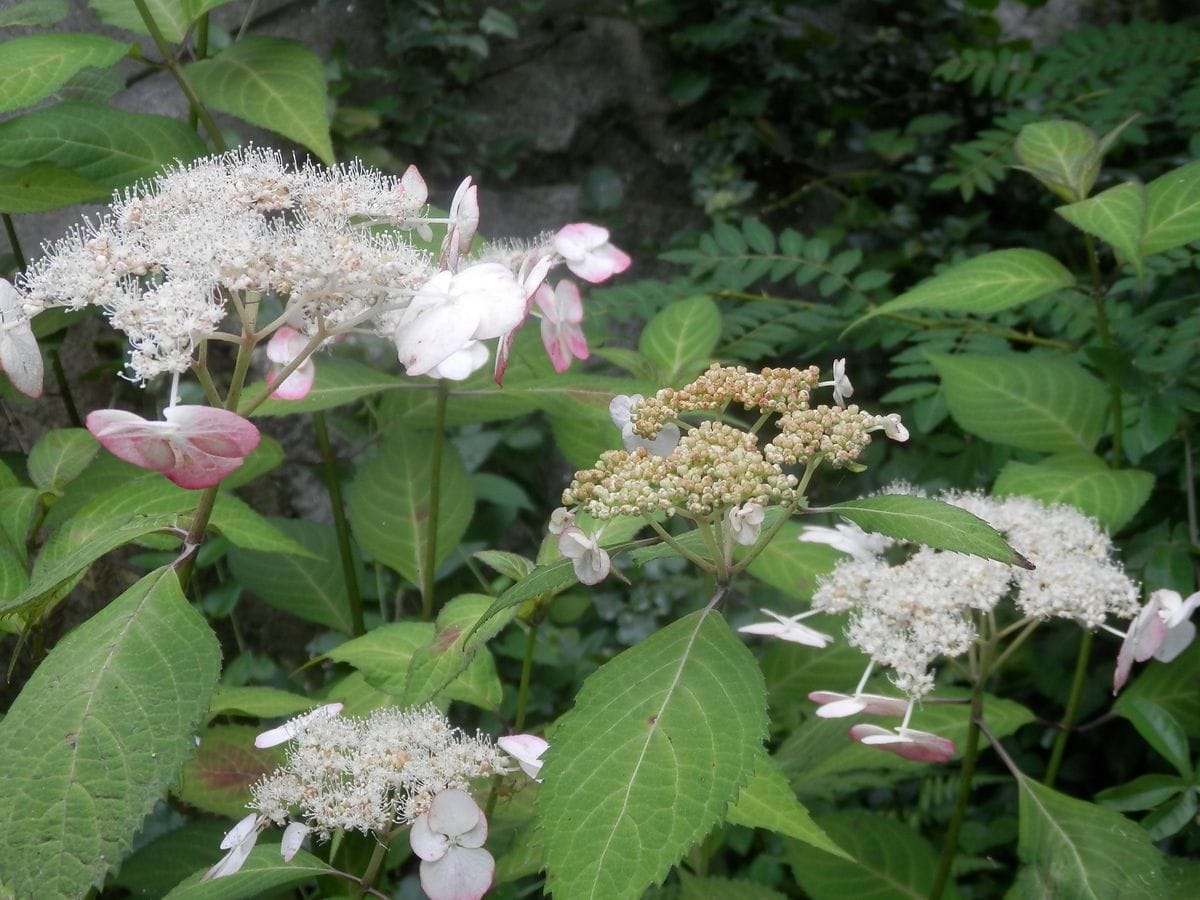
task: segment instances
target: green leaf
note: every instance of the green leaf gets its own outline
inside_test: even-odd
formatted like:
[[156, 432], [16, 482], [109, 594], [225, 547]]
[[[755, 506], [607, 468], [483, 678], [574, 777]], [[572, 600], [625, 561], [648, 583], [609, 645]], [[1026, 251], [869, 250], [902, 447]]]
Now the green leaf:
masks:
[[451, 599], [438, 613], [434, 638], [415, 652], [409, 665], [400, 702], [405, 706], [419, 706], [436, 699], [440, 693], [453, 685], [455, 697], [487, 710], [499, 710], [503, 692], [491, 655], [483, 646], [485, 641], [475, 630], [475, 625], [491, 604], [492, 598], [486, 595], [466, 594]]
[[1000, 356], [927, 354], [940, 377], [947, 405], [955, 421], [966, 431], [999, 444], [1052, 453], [1093, 449], [1102, 433], [1108, 407], [1108, 394], [1102, 382], [1074, 363], [1021, 354]]
[[56, 24], [68, 15], [69, 9], [67, 0], [23, 0], [8, 7], [0, 12], [0, 27], [21, 26], [46, 26]]
[[866, 531], [879, 533], [901, 540], [920, 543], [937, 550], [946, 550], [975, 555], [1026, 568], [1032, 568], [1028, 561], [1009, 546], [995, 529], [983, 520], [961, 508], [934, 499], [903, 495], [878, 495], [832, 505], [823, 510], [841, 515]]
[[[362, 548], [376, 559], [394, 569], [416, 586], [423, 584], [432, 473], [431, 436], [419, 432], [391, 430], [381, 441], [377, 455], [360, 466], [348, 492], [348, 504], [353, 531]], [[446, 442], [442, 451], [435, 566], [453, 554], [471, 519], [474, 504], [469, 478], [453, 445]]]
[[5, 837], [5, 853], [0, 856], [0, 879], [16, 894], [26, 896], [83, 896], [125, 855], [140, 824], [178, 774], [180, 766], [194, 748], [193, 735], [203, 717], [219, 673], [221, 653], [213, 633], [187, 601], [171, 568], [164, 568], [148, 574], [108, 606], [63, 638], [32, 676], [0, 725], [0, 826]]
[[233, 0], [182, 0], [183, 9], [190, 20], [194, 21], [205, 13], [235, 1]]
[[1175, 775], [1157, 774], [1147, 774], [1121, 785], [1103, 790], [1096, 794], [1095, 801], [1107, 808], [1121, 812], [1146, 810], [1160, 805], [1189, 787], [1188, 781]]
[[685, 376], [689, 376], [708, 359], [715, 347], [721, 333], [721, 316], [715, 302], [707, 296], [696, 296], [670, 304], [654, 317], [643, 330], [639, 342], [639, 350], [645, 357], [658, 365], [667, 381], [673, 383]]
[[1146, 185], [1146, 224], [1141, 243], [1141, 255], [1146, 256], [1155, 255], [1200, 239], [1200, 161], [1195, 161], [1179, 168], [1173, 169]]
[[766, 829], [804, 842], [833, 855], [851, 859], [849, 855], [830, 839], [812, 819], [808, 811], [796, 798], [786, 778], [765, 751], [759, 755], [751, 778], [741, 789], [735, 802], [730, 805], [726, 818], [729, 822], [747, 827]]
[[37, 487], [44, 492], [59, 494], [67, 484], [75, 478], [88, 466], [99, 450], [99, 444], [85, 428], [56, 429], [47, 433], [39, 440], [30, 453], [27, 463], [30, 478]]
[[[807, 897], [817, 900], [843, 900], [847, 898], [926, 898], [932, 886], [937, 859], [933, 848], [915, 831], [895, 820], [864, 812], [843, 812], [817, 816], [817, 823], [829, 837], [848, 853], [839, 858], [807, 844], [788, 842], [787, 857], [794, 876]], [[951, 889], [942, 896], [957, 897], [957, 893]]]
[[1192, 767], [1188, 739], [1184, 729], [1169, 711], [1151, 701], [1135, 698], [1121, 705], [1118, 712], [1135, 727], [1141, 736], [1183, 776], [1191, 779]]
[[207, 868], [215, 862], [214, 855], [220, 852], [217, 848], [230, 827], [230, 823], [217, 821], [194, 821], [185, 824], [154, 839], [142, 846], [122, 862], [119, 873], [106, 883], [106, 887], [121, 887], [129, 891], [131, 896], [140, 900], [157, 900], [167, 895], [174, 886], [200, 868]]
[[1155, 848], [1144, 830], [1123, 816], [1099, 806], [1065, 796], [1018, 773], [1019, 799], [1019, 858], [1026, 868], [1018, 883], [1020, 896], [1054, 896], [1088, 898], [1148, 897], [1162, 896], [1162, 854]]
[[536, 806], [544, 838], [549, 890], [573, 898], [638, 898], [649, 884], [660, 882], [674, 863], [715, 825], [752, 773], [767, 727], [762, 677], [750, 653], [715, 611], [702, 610], [682, 618], [609, 661], [583, 683], [574, 707], [561, 721], [548, 754]]
[[1145, 187], [1140, 183], [1128, 182], [1109, 189], [1095, 196], [1055, 210], [1058, 214], [1084, 232], [1098, 237], [1110, 244], [1117, 252], [1122, 260], [1133, 264], [1140, 277], [1144, 271], [1140, 243], [1145, 228], [1147, 203]]
[[1087, 197], [1098, 173], [1101, 152], [1097, 139], [1091, 130], [1078, 122], [1065, 120], [1052, 120], [1027, 124], [1021, 128], [1014, 145], [1014, 150], [1024, 169], [1068, 203]]
[[1128, 523], [1147, 500], [1156, 480], [1152, 473], [1134, 469], [1113, 470], [1095, 455], [1075, 452], [1054, 455], [1032, 464], [1011, 460], [1002, 468], [993, 487], [993, 496], [1020, 495], [1033, 497], [1047, 503], [1062, 503], [1070, 505], [1101, 522], [1107, 530], [1115, 533]]
[[991, 252], [952, 267], [922, 282], [915, 287], [860, 317], [851, 327], [877, 316], [913, 309], [935, 309], [980, 315], [985, 315], [1014, 307], [1072, 285], [1075, 280], [1071, 272], [1055, 259], [1042, 251], [1019, 248]]
[[353, 630], [353, 621], [335, 532], [332, 526], [321, 523], [301, 520], [269, 519], [278, 530], [307, 551], [308, 555], [256, 551], [235, 546], [230, 549], [228, 558], [233, 575], [244, 587], [275, 608], [348, 634]]
[[743, 878], [737, 879], [712, 876], [696, 876], [681, 868], [678, 873], [680, 883], [676, 900], [787, 900], [784, 894], [758, 882]]
[[210, 718], [221, 714], [267, 718], [291, 717], [312, 708], [317, 705], [313, 700], [305, 696], [265, 686], [219, 686], [214, 694], [208, 713]]
[[[304, 850], [299, 850], [290, 862], [283, 862], [279, 844], [264, 844], [260, 841], [251, 852], [240, 870], [235, 874], [201, 883], [200, 879], [207, 868], [195, 873], [165, 896], [171, 900], [243, 900], [248, 897], [277, 896], [288, 889], [301, 885], [317, 877], [335, 874], [336, 870], [317, 857]], [[224, 851], [214, 848], [212, 864], [216, 863]]]
[[516, 582], [529, 575], [535, 567], [534, 563], [525, 557], [518, 554], [497, 550], [482, 550], [473, 554], [473, 556], [494, 570]]
[[302, 42], [280, 38], [250, 37], [239, 41], [210, 59], [190, 63], [185, 70], [201, 100], [215, 110], [239, 117], [253, 125], [273, 131], [308, 148], [326, 164], [333, 165], [334, 155], [329, 133], [328, 100], [324, 67], [317, 54]]
[[205, 145], [185, 122], [163, 116], [141, 114], [93, 103], [65, 102], [23, 114], [0, 124], [0, 166], [19, 168], [31, 163], [48, 163], [73, 170], [81, 177], [111, 190], [122, 188], [140, 179], [153, 176], [165, 165], [178, 161], [188, 161], [205, 153]]
[[237, 819], [245, 815], [251, 798], [250, 787], [283, 763], [286, 753], [281, 747], [262, 749], [255, 747], [254, 740], [263, 728], [245, 725], [214, 725], [201, 731], [195, 754], [184, 764], [178, 785], [173, 792], [182, 801], [206, 812]]
[[[150, 33], [135, 4], [130, 0], [88, 0], [88, 4], [105, 24], [148, 36]], [[183, 8], [183, 0], [145, 0], [145, 4], [155, 24], [166, 39], [173, 44], [181, 41], [189, 23]]]
[[1145, 817], [1140, 824], [1152, 841], [1159, 841], [1176, 833], [1194, 822], [1199, 804], [1197, 787], [1192, 786]]
[[1168, 665], [1152, 660], [1146, 664], [1140, 675], [1123, 691], [1114, 705], [1114, 710], [1122, 715], [1128, 705], [1141, 701], [1151, 701], [1169, 712], [1191, 737], [1200, 738], [1200, 692], [1196, 688], [1200, 675], [1200, 642], [1194, 642]]
[[305, 546], [294, 540], [274, 524], [232, 494], [220, 493], [217, 499], [210, 522], [212, 527], [237, 548], [305, 557], [312, 555]]
[[0, 529], [11, 543], [23, 563], [27, 560], [26, 546], [41, 509], [40, 494], [37, 489], [23, 486], [0, 488]]
[[106, 199], [110, 193], [108, 189], [81, 176], [74, 171], [52, 163], [32, 163], [18, 168], [0, 168], [0, 210], [10, 214], [20, 214], [45, 211], [87, 202]]
[[[402, 386], [404, 380], [351, 359], [331, 356], [319, 356], [315, 361], [315, 379], [313, 387], [303, 399], [291, 401], [268, 399], [254, 411], [253, 416], [277, 416], [328, 409], [350, 403], [358, 399]], [[257, 397], [264, 386], [257, 385], [244, 391], [247, 398]]]
[[[798, 539], [805, 529], [799, 522], [788, 522], [781, 527], [771, 542], [755, 558], [746, 571], [754, 577], [796, 599], [807, 600], [811, 598], [819, 577], [830, 571], [844, 555], [827, 545], [809, 542], [800, 542]], [[741, 555], [746, 551], [739, 551], [737, 555]]]
[[[473, 626], [473, 630], [477, 630], [504, 611], [511, 610], [529, 600], [547, 593], [557, 593], [577, 583], [571, 560], [559, 559], [554, 562], [539, 566], [496, 598]], [[503, 624], [507, 624], [511, 616], [504, 619]], [[468, 633], [468, 637], [473, 636], [473, 631]]]
[[113, 65], [133, 49], [132, 45], [98, 35], [75, 33], [54, 33], [12, 38], [0, 43], [0, 114], [34, 105], [49, 96], [80, 70], [91, 67], [103, 68]]

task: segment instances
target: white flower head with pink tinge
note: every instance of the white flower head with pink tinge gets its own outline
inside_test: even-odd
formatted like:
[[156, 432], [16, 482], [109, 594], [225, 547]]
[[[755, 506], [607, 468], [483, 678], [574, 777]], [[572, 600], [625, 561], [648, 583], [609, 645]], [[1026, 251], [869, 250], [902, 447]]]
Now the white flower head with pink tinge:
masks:
[[267, 342], [266, 354], [272, 365], [266, 376], [267, 383], [275, 387], [271, 397], [281, 400], [301, 400], [311, 391], [315, 378], [315, 365], [311, 357], [307, 358], [288, 375], [281, 383], [276, 384], [279, 372], [305, 351], [309, 339], [294, 328], [285, 325], [280, 327]]
[[451, 789], [440, 793], [434, 798], [429, 809], [414, 820], [410, 833], [410, 844], [414, 853], [421, 859], [420, 870], [421, 886], [430, 900], [475, 900], [485, 894], [491, 885], [495, 867], [491, 854], [483, 848], [489, 830], [485, 814], [466, 791]]
[[260, 435], [256, 427], [235, 413], [215, 407], [173, 406], [163, 411], [165, 421], [150, 421], [130, 412], [109, 409], [93, 411], [86, 418], [87, 428], [103, 446], [116, 456], [139, 467], [160, 472], [177, 485], [191, 490], [212, 487], [241, 465], [245, 457], [259, 445]]
[[543, 764], [541, 758], [550, 745], [546, 740], [538, 736], [530, 734], [517, 734], [499, 738], [496, 743], [499, 748], [512, 757], [526, 775], [536, 781], [541, 782], [539, 774]]
[[565, 226], [556, 233], [552, 240], [553, 249], [563, 258], [569, 270], [579, 277], [591, 283], [599, 283], [614, 275], [625, 271], [631, 265], [631, 257], [609, 242], [609, 231], [602, 227], [585, 223], [574, 223]]
[[1108, 626], [1104, 626], [1106, 630], [1123, 637], [1114, 674], [1113, 694], [1118, 693], [1126, 682], [1134, 662], [1144, 662], [1152, 658], [1162, 662], [1171, 662], [1193, 642], [1197, 629], [1189, 619], [1200, 602], [1200, 590], [1184, 599], [1177, 591], [1162, 588], [1153, 593], [1124, 634]]
[[850, 734], [852, 739], [868, 746], [887, 751], [906, 759], [918, 762], [947, 762], [953, 757], [956, 748], [952, 740], [930, 733], [902, 726], [894, 731], [870, 724], [860, 723], [851, 727]]
[[567, 526], [558, 535], [558, 547], [563, 556], [571, 561], [576, 577], [582, 584], [593, 585], [604, 580], [610, 572], [611, 564], [609, 554], [599, 545], [599, 533], [588, 534], [576, 526]]

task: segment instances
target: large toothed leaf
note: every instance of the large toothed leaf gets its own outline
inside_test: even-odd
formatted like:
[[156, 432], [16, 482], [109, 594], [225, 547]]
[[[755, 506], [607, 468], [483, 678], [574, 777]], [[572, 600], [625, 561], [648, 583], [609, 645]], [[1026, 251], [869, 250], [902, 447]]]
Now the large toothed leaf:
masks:
[[[452, 599], [439, 611], [434, 639], [416, 651], [410, 664], [401, 699], [404, 706], [418, 706], [435, 699], [453, 684], [457, 684], [458, 694], [469, 702], [486, 709], [498, 709], [502, 696], [502, 689], [491, 654], [482, 646], [491, 633], [474, 631], [475, 626], [493, 601], [488, 595], [466, 594]], [[507, 620], [494, 620], [499, 624]]]
[[804, 842], [832, 854], [847, 859], [851, 859], [812, 819], [808, 811], [796, 798], [786, 778], [765, 751], [759, 756], [752, 776], [739, 793], [736, 802], [730, 805], [727, 817], [728, 822], [748, 827], [767, 829]]
[[1042, 251], [1021, 248], [995, 251], [964, 262], [928, 279], [863, 316], [859, 321], [890, 313], [918, 309], [933, 309], [983, 315], [1014, 307], [1073, 284], [1074, 276], [1058, 261]]
[[0, 210], [10, 214], [18, 214], [45, 211], [82, 203], [106, 199], [109, 195], [109, 190], [81, 176], [72, 170], [50, 163], [31, 163], [20, 167], [0, 169]]
[[250, 787], [284, 762], [285, 752], [282, 747], [261, 749], [254, 746], [255, 737], [265, 728], [245, 725], [216, 725], [199, 732], [196, 752], [184, 765], [174, 795], [186, 803], [204, 811], [236, 819], [244, 817], [251, 797]]
[[[195, 873], [167, 894], [168, 900], [242, 900], [247, 897], [274, 896], [319, 877], [338, 873], [329, 864], [303, 849], [297, 852], [290, 862], [283, 861], [279, 844], [259, 842], [253, 849], [240, 870], [235, 874], [203, 882], [199, 881], [206, 869]], [[224, 851], [215, 850], [212, 862], [219, 860]]]
[[1143, 270], [1140, 242], [1146, 221], [1146, 191], [1142, 183], [1128, 182], [1109, 189], [1093, 197], [1056, 209], [1057, 213], [1083, 231], [1101, 238], [1112, 246], [1123, 261], [1132, 263], [1140, 276]]
[[31, 163], [49, 163], [73, 170], [80, 176], [109, 190], [118, 189], [155, 174], [164, 166], [178, 160], [187, 161], [205, 153], [205, 145], [185, 122], [163, 116], [134, 113], [94, 103], [66, 102], [23, 114], [0, 124], [0, 166], [19, 168]]
[[[842, 900], [846, 898], [925, 898], [933, 884], [937, 858], [934, 850], [918, 833], [901, 823], [880, 815], [863, 812], [845, 812], [818, 816], [818, 824], [846, 853], [840, 858], [806, 844], [789, 842], [787, 856], [794, 876], [806, 895], [814, 900]], [[952, 889], [942, 896], [952, 898], [959, 895]]]
[[[119, 28], [149, 37], [150, 32], [136, 5], [130, 0], [89, 0], [89, 5], [104, 23]], [[182, 38], [189, 24], [187, 14], [184, 9], [184, 0], [145, 0], [146, 7], [155, 24], [164, 37], [171, 43], [178, 43]]]
[[243, 39], [211, 58], [187, 65], [186, 71], [202, 101], [215, 110], [239, 117], [249, 123], [275, 132], [306, 147], [327, 164], [333, 164], [334, 156], [329, 131], [328, 100], [324, 67], [319, 57], [302, 42], [278, 38], [252, 37]]
[[1134, 469], [1113, 470], [1095, 455], [1076, 453], [1055, 455], [1033, 464], [1010, 460], [999, 473], [992, 492], [997, 496], [1016, 494], [1033, 497], [1048, 503], [1066, 503], [1097, 519], [1111, 532], [1117, 531], [1131, 519], [1147, 500], [1155, 480], [1152, 473]]
[[313, 622], [350, 634], [353, 622], [335, 531], [332, 526], [303, 520], [271, 519], [271, 523], [291, 540], [305, 548], [310, 555], [300, 556], [290, 553], [265, 552], [233, 547], [228, 558], [235, 578], [245, 587], [271, 606]]
[[673, 382], [684, 376], [689, 376], [706, 362], [721, 334], [721, 317], [715, 301], [706, 296], [697, 296], [673, 303], [660, 312], [647, 324], [640, 337], [639, 348], [642, 354], [658, 366], [667, 382]]
[[91, 67], [102, 68], [112, 65], [130, 52], [132, 45], [97, 35], [72, 33], [54, 33], [12, 38], [0, 44], [0, 114], [34, 105], [49, 96], [80, 70]]
[[1145, 701], [1151, 702], [1168, 711], [1184, 728], [1191, 737], [1200, 739], [1200, 692], [1195, 688], [1200, 681], [1200, 642], [1195, 642], [1168, 665], [1154, 660], [1148, 661], [1121, 694], [1115, 705], [1115, 709], [1122, 714], [1132, 705]]
[[0, 823], [5, 849], [0, 856], [0, 880], [19, 896], [83, 896], [123, 857], [143, 819], [179, 774], [180, 766], [194, 748], [193, 735], [203, 717], [219, 673], [221, 653], [214, 635], [183, 595], [174, 571], [167, 567], [152, 572], [60, 641], [32, 676], [0, 725]]
[[1074, 363], [1020, 354], [1002, 356], [929, 354], [929, 358], [941, 378], [944, 396], [953, 418], [962, 428], [984, 439], [1010, 446], [1052, 453], [1093, 449], [1103, 431], [1108, 405], [1108, 394], [1102, 382]]
[[[288, 415], [299, 412], [311, 412], [345, 405], [363, 397], [404, 386], [405, 380], [354, 360], [322, 355], [315, 357], [315, 379], [313, 387], [304, 398], [292, 401], [269, 399], [255, 410], [253, 416], [273, 416]], [[258, 395], [261, 385], [246, 390], [245, 397], [254, 397]]]
[[1157, 254], [1200, 239], [1200, 160], [1167, 172], [1146, 186], [1146, 225], [1141, 242], [1141, 253], [1145, 256]]
[[27, 464], [30, 479], [43, 492], [59, 493], [86, 468], [99, 451], [99, 445], [89, 432], [82, 428], [55, 429], [45, 434], [31, 450]]
[[1022, 167], [1058, 195], [1069, 202], [1082, 199], [1089, 193], [1098, 173], [1102, 148], [1092, 131], [1080, 123], [1067, 120], [1049, 120], [1027, 124], [1020, 131], [1013, 147]]
[[1017, 881], [1017, 896], [1030, 898], [1052, 896], [1083, 898], [1165, 897], [1162, 873], [1163, 856], [1154, 846], [1144, 829], [1119, 813], [1064, 795], [1042, 785], [1023, 775], [1018, 775], [1019, 799], [1019, 831], [1018, 854], [1024, 867]]
[[[391, 430], [380, 444], [378, 455], [360, 466], [347, 494], [350, 517], [355, 536], [366, 552], [397, 571], [414, 584], [420, 585], [426, 564], [432, 476], [431, 439], [429, 434], [407, 430]], [[435, 567], [453, 552], [471, 519], [474, 504], [469, 477], [452, 444], [445, 443], [442, 452]]]
[[562, 719], [549, 751], [536, 804], [544, 841], [549, 889], [558, 896], [612, 900], [640, 897], [646, 887], [663, 879], [673, 864], [724, 817], [727, 806], [753, 772], [767, 728], [763, 679], [750, 653], [715, 611], [700, 611], [684, 617], [611, 660], [584, 682], [572, 711]]
[[997, 560], [1008, 564], [1029, 567], [1027, 560], [1011, 548], [991, 525], [966, 510], [937, 500], [906, 495], [880, 495], [831, 505], [827, 509], [848, 519], [866, 531], [879, 533], [902, 540], [920, 543], [935, 549], [955, 551]]

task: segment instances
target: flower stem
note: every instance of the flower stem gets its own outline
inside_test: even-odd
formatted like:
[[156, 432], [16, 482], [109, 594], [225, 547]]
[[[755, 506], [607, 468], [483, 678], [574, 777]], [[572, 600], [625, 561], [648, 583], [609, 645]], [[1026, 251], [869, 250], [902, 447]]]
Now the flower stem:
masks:
[[431, 457], [428, 513], [425, 523], [425, 538], [420, 585], [423, 621], [432, 621], [434, 617], [434, 587], [436, 575], [437, 541], [440, 513], [440, 485], [445, 439], [445, 424], [448, 389], [445, 380], [439, 380], [436, 397], [432, 439], [430, 450]]
[[0, 218], [3, 222], [4, 227], [16, 264], [17, 269], [23, 272], [27, 267], [27, 262], [22, 251], [20, 243], [11, 215], [8, 213], [0, 213]]
[[1077, 658], [1075, 670], [1066, 707], [1060, 725], [1060, 729], [1056, 737], [1043, 781], [1045, 787], [1053, 787], [1061, 766], [1067, 741], [1073, 728], [1087, 672], [1094, 635], [1091, 631], [1084, 629]]
[[84, 422], [75, 403], [66, 371], [62, 363], [60, 349], [55, 347], [48, 352], [57, 385], [70, 422], [73, 427], [80, 428], [84, 427]]
[[378, 877], [389, 848], [388, 844], [376, 835], [376, 844], [366, 870], [356, 886], [352, 895], [356, 898], [361, 897], [364, 892], [370, 891]]
[[[1100, 269], [1094, 240], [1090, 234], [1085, 234], [1084, 239], [1088, 267], [1092, 282], [1091, 296], [1094, 304], [1097, 334], [1103, 347], [1110, 349], [1114, 347], [1105, 304], [1106, 291]], [[1113, 427], [1111, 468], [1120, 468], [1122, 463], [1123, 422], [1122, 391], [1119, 375], [1111, 372], [1107, 377], [1109, 388]]]
[[650, 526], [666, 544], [673, 548], [679, 555], [696, 565], [704, 571], [711, 573], [715, 571], [714, 564], [688, 549], [681, 544], [657, 522], [648, 516], [643, 516]]
[[315, 411], [312, 415], [315, 433], [325, 475], [326, 486], [329, 493], [343, 576], [351, 617], [351, 636], [359, 636], [365, 633], [362, 598], [358, 583], [350, 537], [336, 464], [336, 457], [330, 440], [324, 411]]
[[929, 900], [939, 900], [949, 883], [953, 862], [957, 852], [960, 830], [966, 814], [979, 749], [980, 727], [983, 710], [983, 678], [975, 680], [971, 695], [970, 718], [955, 805], [946, 833], [933, 884], [929, 894]]
[[539, 621], [530, 624], [527, 632], [515, 714], [513, 726], [513, 730], [518, 733], [522, 732], [524, 727], [534, 654], [539, 626]]

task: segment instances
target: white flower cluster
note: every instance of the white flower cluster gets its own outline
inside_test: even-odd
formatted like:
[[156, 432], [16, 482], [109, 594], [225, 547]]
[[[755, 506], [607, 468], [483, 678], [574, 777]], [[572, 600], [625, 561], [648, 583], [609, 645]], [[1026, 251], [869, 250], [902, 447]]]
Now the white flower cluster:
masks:
[[850, 612], [846, 638], [879, 664], [892, 668], [895, 686], [913, 697], [921, 697], [934, 687], [930, 665], [940, 656], [955, 657], [965, 652], [977, 637], [974, 612], [991, 610], [1010, 593], [1023, 615], [1036, 619], [1067, 617], [1090, 629], [1101, 626], [1109, 615], [1129, 619], [1138, 613], [1138, 589], [1112, 557], [1112, 543], [1097, 523], [1069, 506], [1047, 506], [1026, 497], [993, 498], [977, 493], [950, 493], [939, 498], [970, 511], [1003, 532], [1011, 545], [1037, 566], [1030, 572], [978, 557], [923, 548], [894, 566], [882, 555], [886, 547], [878, 542], [852, 539], [851, 528], [842, 528], [832, 541], [822, 534], [816, 538], [853, 554], [824, 578], [813, 598], [813, 609], [834, 614]]
[[408, 710], [382, 709], [366, 717], [317, 716], [288, 723], [286, 739], [291, 740], [286, 764], [254, 785], [251, 807], [276, 824], [303, 823], [308, 831], [326, 841], [335, 829], [384, 832], [396, 825], [410, 823], [429, 810], [435, 796], [449, 789], [465, 790], [474, 778], [506, 771], [506, 757], [481, 733], [471, 737], [456, 729], [432, 706]]

